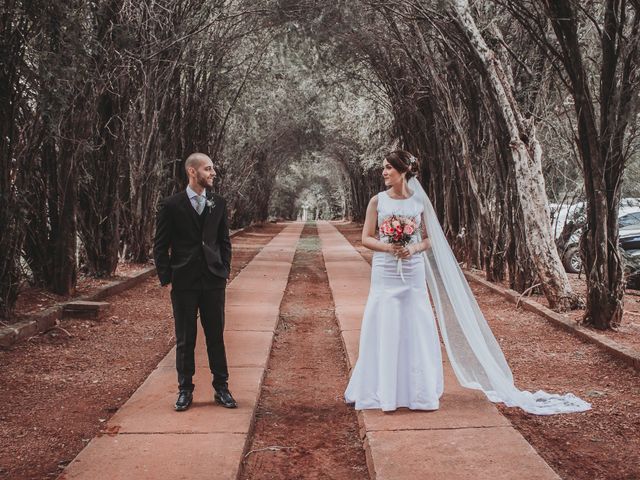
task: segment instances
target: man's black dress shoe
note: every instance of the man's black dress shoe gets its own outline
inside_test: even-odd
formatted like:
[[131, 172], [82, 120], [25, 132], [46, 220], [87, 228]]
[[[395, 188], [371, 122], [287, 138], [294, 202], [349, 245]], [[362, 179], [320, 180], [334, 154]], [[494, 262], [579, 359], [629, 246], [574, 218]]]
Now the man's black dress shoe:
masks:
[[188, 390], [181, 390], [179, 393], [178, 398], [175, 404], [175, 411], [183, 411], [187, 409], [191, 405], [193, 396], [192, 392]]
[[221, 405], [226, 408], [236, 408], [237, 404], [228, 389], [221, 389], [215, 392], [214, 398], [215, 402]]

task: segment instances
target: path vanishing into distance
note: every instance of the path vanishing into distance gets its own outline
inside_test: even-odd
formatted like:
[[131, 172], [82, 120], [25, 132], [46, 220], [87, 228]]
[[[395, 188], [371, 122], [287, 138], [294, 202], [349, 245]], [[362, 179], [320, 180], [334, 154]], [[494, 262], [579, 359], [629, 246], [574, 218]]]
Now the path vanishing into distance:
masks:
[[60, 479], [297, 479], [493, 479], [549, 479], [560, 478], [513, 427], [481, 393], [459, 387], [445, 357], [445, 392], [438, 412], [415, 412], [404, 409], [391, 413], [376, 411], [356, 412], [341, 400], [349, 373], [357, 357], [360, 323], [369, 288], [370, 266], [331, 222], [301, 223], [288, 223], [228, 285], [225, 339], [230, 370], [230, 388], [240, 406], [232, 411], [214, 405], [202, 332], [198, 335], [194, 403], [188, 411], [177, 413], [173, 409], [176, 393], [173, 350], [163, 359], [128, 401], [106, 422], [103, 429], [61, 474]]

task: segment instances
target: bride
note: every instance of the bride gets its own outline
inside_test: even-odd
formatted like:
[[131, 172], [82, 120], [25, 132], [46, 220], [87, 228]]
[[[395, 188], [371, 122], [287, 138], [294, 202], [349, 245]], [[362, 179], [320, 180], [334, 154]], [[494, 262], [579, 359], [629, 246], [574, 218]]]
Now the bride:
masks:
[[[572, 394], [560, 395], [550, 394], [541, 390], [534, 393], [518, 390], [504, 356], [483, 315], [449, 246], [430, 201], [415, 176], [418, 167], [416, 158], [404, 150], [397, 150], [387, 155], [383, 162], [383, 177], [387, 189], [372, 198], [367, 209], [362, 235], [362, 245], [374, 251], [371, 275], [371, 285], [362, 323], [358, 358], [345, 393], [345, 400], [357, 409], [379, 409], [389, 412], [401, 407], [419, 410], [434, 410], [439, 408], [439, 400], [443, 392], [443, 371], [440, 346], [436, 325], [436, 318], [450, 362], [458, 380], [462, 386], [483, 391], [491, 401], [519, 407], [530, 413], [542, 415], [586, 411], [592, 406]], [[434, 310], [430, 302], [428, 292], [433, 300]]]

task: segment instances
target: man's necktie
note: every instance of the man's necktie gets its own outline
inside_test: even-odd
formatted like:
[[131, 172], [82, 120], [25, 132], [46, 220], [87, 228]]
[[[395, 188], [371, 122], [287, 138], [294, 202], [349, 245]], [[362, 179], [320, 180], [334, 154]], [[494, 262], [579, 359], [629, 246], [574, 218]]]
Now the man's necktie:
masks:
[[204, 209], [205, 199], [202, 195], [197, 195], [195, 196], [196, 202], [196, 210], [199, 215], [203, 212]]

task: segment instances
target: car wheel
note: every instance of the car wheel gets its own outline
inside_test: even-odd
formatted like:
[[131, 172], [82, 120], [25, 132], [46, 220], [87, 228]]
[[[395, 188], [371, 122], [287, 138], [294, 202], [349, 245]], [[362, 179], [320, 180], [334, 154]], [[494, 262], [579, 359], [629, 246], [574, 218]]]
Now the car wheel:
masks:
[[563, 261], [566, 271], [570, 273], [580, 273], [582, 266], [582, 261], [579, 252], [578, 246], [573, 246], [568, 249], [565, 254]]

